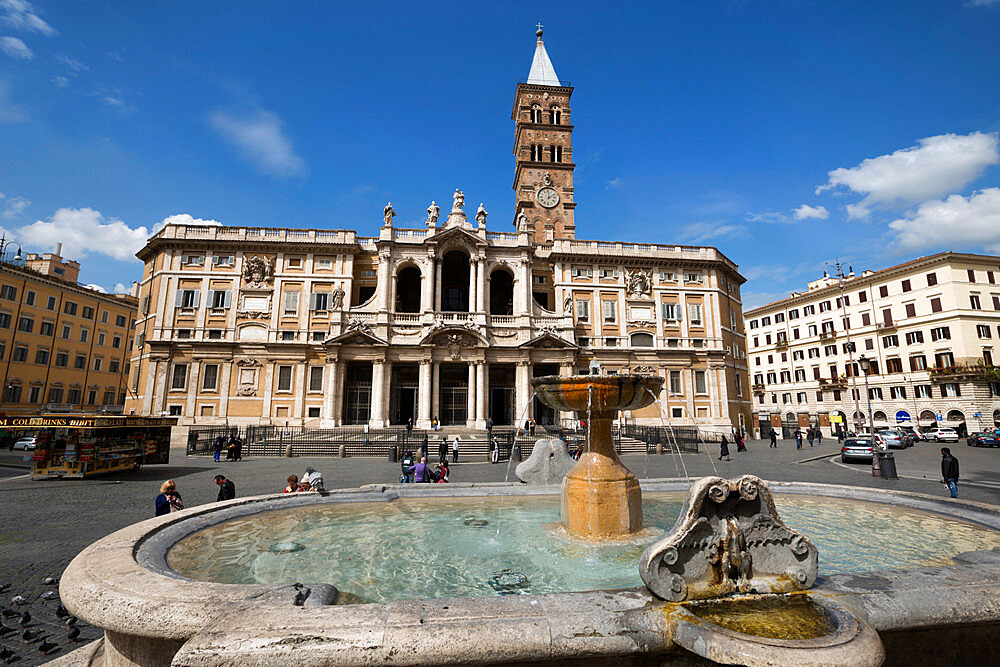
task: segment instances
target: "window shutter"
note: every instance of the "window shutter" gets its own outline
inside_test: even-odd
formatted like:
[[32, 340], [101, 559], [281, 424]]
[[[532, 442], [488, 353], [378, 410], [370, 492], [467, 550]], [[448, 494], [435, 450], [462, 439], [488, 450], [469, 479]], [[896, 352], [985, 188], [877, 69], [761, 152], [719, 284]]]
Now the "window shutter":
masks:
[[311, 311], [316, 311], [317, 293], [313, 292], [310, 295], [310, 302], [309, 307]]
[[229, 290], [225, 290], [224, 293], [225, 294], [224, 301], [224, 307], [228, 309], [231, 305], [231, 291]]
[[217, 290], [208, 290], [208, 300], [207, 302], [210, 307], [215, 307]]
[[175, 307], [179, 308], [182, 307], [183, 301], [184, 291], [179, 289], [176, 293], [175, 302]]
[[200, 303], [200, 292], [196, 290], [194, 291], [193, 292], [193, 306], [194, 308], [198, 308]]

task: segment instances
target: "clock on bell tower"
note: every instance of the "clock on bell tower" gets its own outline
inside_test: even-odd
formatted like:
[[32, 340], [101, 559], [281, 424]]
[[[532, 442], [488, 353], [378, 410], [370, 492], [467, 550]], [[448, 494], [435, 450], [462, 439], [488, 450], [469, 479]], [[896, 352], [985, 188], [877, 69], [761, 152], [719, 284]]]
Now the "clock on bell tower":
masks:
[[528, 232], [535, 244], [547, 244], [556, 239], [572, 239], [575, 235], [573, 187], [573, 168], [571, 137], [573, 127], [570, 123], [570, 100], [573, 90], [569, 83], [558, 79], [542, 40], [542, 30], [539, 24], [534, 57], [527, 80], [517, 84], [512, 117], [515, 122], [515, 178], [513, 186], [516, 198], [514, 227]]

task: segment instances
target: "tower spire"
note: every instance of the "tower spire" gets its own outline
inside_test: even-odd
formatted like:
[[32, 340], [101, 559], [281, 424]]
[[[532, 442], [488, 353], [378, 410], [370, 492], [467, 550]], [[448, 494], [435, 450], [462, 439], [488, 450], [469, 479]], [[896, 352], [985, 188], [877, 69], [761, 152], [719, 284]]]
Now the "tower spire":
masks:
[[535, 51], [527, 82], [533, 84], [551, 86], [560, 86], [560, 82], [545, 48], [542, 38], [542, 24], [538, 23], [536, 33], [537, 38]]

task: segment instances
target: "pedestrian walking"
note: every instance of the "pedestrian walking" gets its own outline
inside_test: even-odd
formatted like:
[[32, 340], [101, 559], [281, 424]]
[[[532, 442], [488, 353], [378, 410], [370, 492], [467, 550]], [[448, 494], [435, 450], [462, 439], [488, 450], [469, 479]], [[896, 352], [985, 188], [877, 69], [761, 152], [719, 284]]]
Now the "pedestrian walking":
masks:
[[440, 422], [439, 421], [437, 416], [435, 416], [432, 420], [431, 424], [434, 431], [438, 431]]
[[534, 437], [535, 433], [536, 422], [533, 418], [529, 419], [530, 432], [530, 436]]
[[235, 486], [233, 482], [229, 480], [223, 475], [219, 474], [214, 477], [214, 482], [220, 487], [217, 499], [219, 502], [233, 499], [236, 497]]
[[802, 449], [802, 434], [801, 429], [796, 429], [795, 434], [796, 449]]
[[821, 429], [817, 427], [815, 430], [816, 442], [817, 446], [821, 446], [822, 444], [822, 433]]
[[230, 461], [234, 460], [235, 446], [236, 435], [233, 432], [229, 437], [227, 441], [226, 448], [226, 461]]
[[807, 431], [807, 438], [810, 447], [813, 447], [815, 438], [814, 430], [811, 426]]
[[526, 436], [530, 435], [530, 419], [526, 419], [524, 423], [524, 432]]
[[486, 420], [486, 428], [488, 440], [492, 438], [492, 432], [494, 423], [491, 417]]
[[748, 450], [745, 444], [745, 440], [743, 436], [742, 432], [737, 432], [734, 437], [737, 445], [737, 452], [744, 452]]
[[777, 448], [777, 444], [776, 443], [777, 439], [776, 437], [776, 433], [774, 429], [772, 429], [771, 428], [769, 438], [770, 436], [770, 448]]
[[457, 433], [453, 438], [452, 445], [452, 463], [457, 463], [459, 456], [459, 449], [460, 437]]
[[724, 434], [721, 439], [720, 448], [720, 455], [719, 460], [721, 461], [724, 456], [726, 461], [730, 461], [729, 443], [727, 439]]
[[155, 500], [155, 511], [154, 516], [159, 516], [184, 509], [184, 505], [180, 495], [177, 491], [175, 482], [172, 480], [167, 480], [160, 486], [160, 493]]
[[957, 482], [959, 478], [959, 462], [951, 453], [949, 448], [945, 447], [940, 449], [942, 456], [941, 466], [943, 481], [948, 487], [952, 498], [958, 498], [958, 493]]
[[234, 442], [233, 455], [234, 461], [242, 461], [242, 453], [243, 443], [242, 438], [236, 434]]
[[448, 447], [446, 436], [442, 436], [441, 441], [440, 439], [438, 454], [439, 452], [439, 461], [444, 463], [447, 459]]
[[213, 443], [214, 459], [215, 462], [219, 462], [220, 458], [221, 451], [225, 448], [225, 438], [222, 434], [218, 434]]
[[499, 459], [499, 444], [496, 438], [492, 438], [490, 445], [490, 464], [496, 464]]
[[413, 429], [413, 421], [411, 416], [409, 419], [408, 417], [406, 424], [407, 437], [408, 439], [411, 434]]

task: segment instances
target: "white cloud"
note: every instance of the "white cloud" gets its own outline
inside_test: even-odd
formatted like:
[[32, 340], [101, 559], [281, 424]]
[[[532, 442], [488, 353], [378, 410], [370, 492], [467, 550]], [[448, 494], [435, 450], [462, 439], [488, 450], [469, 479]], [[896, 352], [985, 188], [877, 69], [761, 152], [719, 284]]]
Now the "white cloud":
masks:
[[209, 219], [195, 218], [189, 214], [183, 213], [167, 216], [161, 221], [155, 224], [152, 229], [152, 233], [156, 233], [165, 226], [169, 224], [190, 225], [222, 226], [222, 223], [213, 219]]
[[7, 82], [0, 80], [0, 123], [18, 123], [26, 121], [29, 118], [27, 113], [21, 106], [14, 103], [9, 96], [9, 85]]
[[814, 207], [806, 204], [804, 204], [793, 211], [793, 216], [795, 220], [815, 219], [819, 219], [823, 220], [829, 218], [829, 211], [823, 206]]
[[120, 282], [114, 285], [113, 290], [113, 294], [131, 294], [131, 288]]
[[96, 284], [87, 284], [83, 287], [105, 294], [108, 292], [103, 286]]
[[53, 57], [58, 61], [67, 66], [75, 72], [87, 71], [91, 68], [79, 61], [62, 54], [58, 54]]
[[28, 46], [19, 38], [10, 36], [0, 37], [0, 49], [11, 58], [23, 60], [30, 60], [34, 58], [34, 54]]
[[281, 120], [276, 114], [265, 111], [259, 111], [246, 116], [238, 116], [227, 111], [218, 110], [212, 113], [209, 118], [210, 124], [222, 137], [236, 148], [243, 158], [252, 163], [261, 173], [279, 178], [286, 178], [304, 175], [308, 169], [305, 161], [295, 153], [291, 142], [283, 133]]
[[5, 13], [0, 18], [0, 22], [19, 30], [31, 32], [37, 32], [47, 36], [53, 36], [58, 34], [54, 28], [38, 16], [34, 7], [28, 2], [24, 0], [0, 0], [0, 8]]
[[0, 192], [0, 203], [3, 209], [0, 214], [3, 218], [8, 219], [14, 218], [24, 211], [32, 203], [22, 197], [13, 197], [9, 198]]
[[897, 232], [897, 240], [904, 249], [911, 250], [929, 247], [951, 248], [957, 243], [962, 244], [956, 250], [981, 247], [992, 253], [1000, 253], [1000, 188], [992, 187], [975, 192], [967, 198], [955, 193], [945, 199], [925, 202], [909, 217], [895, 220], [888, 226]]
[[715, 222], [697, 222], [685, 226], [681, 231], [681, 236], [688, 242], [694, 244], [700, 244], [715, 240], [731, 237], [737, 237], [746, 235], [747, 231], [746, 227], [742, 225], [726, 224]]
[[997, 133], [974, 132], [968, 135], [946, 134], [920, 139], [917, 146], [899, 150], [891, 154], [867, 159], [853, 168], [839, 168], [829, 172], [829, 181], [816, 189], [816, 194], [842, 186], [865, 196], [860, 202], [846, 206], [850, 218], [864, 218], [875, 208], [907, 206], [939, 197], [962, 188], [977, 178], [987, 166], [1000, 162]]
[[39, 220], [18, 230], [18, 237], [23, 244], [39, 247], [51, 247], [60, 241], [63, 245], [63, 256], [79, 260], [90, 254], [101, 254], [123, 261], [136, 261], [134, 255], [145, 243], [150, 233], [144, 226], [133, 229], [119, 219], [106, 218], [98, 211], [88, 208], [60, 208], [47, 221]]
[[605, 189], [620, 189], [624, 184], [624, 179], [617, 177], [610, 180], [605, 184]]
[[116, 107], [120, 108], [125, 106], [125, 102], [121, 99], [116, 97], [110, 96], [105, 96], [103, 99], [104, 102], [110, 106]]
[[1000, 0], [970, 0], [966, 4], [967, 7], [987, 7], [995, 5], [1000, 3]]

